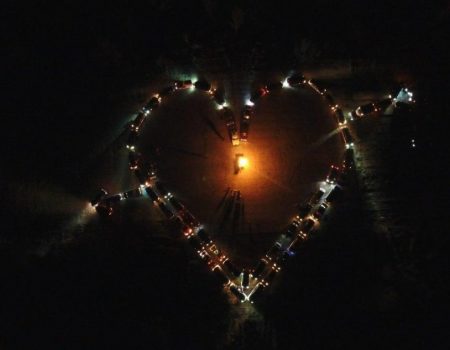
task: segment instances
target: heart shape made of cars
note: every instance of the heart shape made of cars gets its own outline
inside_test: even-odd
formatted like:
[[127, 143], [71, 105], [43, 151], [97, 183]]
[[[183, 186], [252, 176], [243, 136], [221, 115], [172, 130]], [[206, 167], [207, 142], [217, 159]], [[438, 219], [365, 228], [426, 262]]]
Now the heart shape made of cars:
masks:
[[[141, 187], [123, 193], [108, 195], [104, 190], [91, 202], [100, 214], [107, 216], [111, 214], [116, 203], [124, 199], [145, 195], [157, 206], [168, 219], [177, 221], [184, 236], [193, 248], [217, 276], [226, 288], [242, 302], [254, 300], [272, 281], [286, 261], [320, 224], [320, 220], [341, 189], [336, 183], [341, 172], [351, 167], [353, 142], [348, 129], [344, 126], [346, 120], [330, 94], [318, 87], [316, 83], [296, 73], [282, 82], [270, 83], [253, 91], [238, 118], [228, 106], [220, 89], [216, 89], [204, 80], [193, 82], [189, 80], [177, 81], [152, 96], [130, 124], [126, 147], [129, 152], [129, 167], [136, 175]], [[200, 214], [206, 219], [208, 211], [222, 211], [222, 219], [213, 231], [233, 233], [242, 221], [244, 208], [253, 202], [253, 211], [250, 216], [267, 218], [261, 226], [272, 227], [275, 232], [280, 223], [269, 219], [272, 212], [277, 219], [283, 211], [290, 212], [291, 220], [277, 235], [275, 242], [259, 261], [254, 269], [238, 269], [226, 253], [222, 252], [215, 236], [211, 237], [206, 228], [192, 213], [206, 209]], [[255, 116], [261, 117], [257, 105], [266, 95], [277, 94], [284, 89], [294, 91], [305, 90], [317, 99], [316, 94], [327, 103], [320, 105], [333, 117], [332, 126], [326, 133], [306, 147], [301, 143], [284, 141], [303, 140], [311, 134], [308, 129], [321, 124], [316, 115], [319, 111], [301, 105], [304, 118], [295, 118], [284, 109], [281, 113], [270, 113], [264, 117], [271, 126], [258, 128], [258, 120], [254, 123]], [[181, 100], [169, 114], [178, 120], [160, 120], [161, 116], [156, 116], [157, 108], [177, 90], [199, 91], [212, 100], [217, 114], [216, 122], [210, 119], [211, 111], [197, 111], [196, 127], [192, 126], [194, 118], [183, 113]], [[205, 203], [200, 203], [191, 211], [159, 178], [161, 171], [168, 183], [186, 182], [180, 186], [192, 196], [207, 198]], [[142, 139], [149, 141], [143, 145], [138, 142], [145, 123], [152, 121], [163, 128], [149, 128], [154, 134]], [[323, 152], [307, 158], [308, 152], [316, 151], [332, 138], [336, 142], [332, 152]], [[303, 171], [298, 174], [298, 162], [304, 164], [300, 169], [319, 168], [322, 177], [319, 182]], [[306, 195], [305, 188], [311, 193], [311, 186], [315, 187], [315, 191], [308, 201], [296, 206], [295, 199]], [[339, 160], [346, 147], [346, 156], [342, 165], [330, 165], [329, 153]], [[274, 176], [277, 170], [288, 168], [292, 163], [297, 170], [285, 172], [282, 178]], [[229, 183], [229, 187], [217, 196], [211, 189]], [[188, 144], [203, 144], [202, 152], [184, 146]], [[179, 139], [175, 146], [162, 146], [164, 140]], [[192, 173], [194, 169], [200, 173], [194, 179], [182, 175], [186, 173]], [[274, 198], [268, 207], [260, 204], [264, 198]], [[151, 149], [151, 157], [144, 157], [139, 151]], [[255, 136], [255, 142], [249, 142], [250, 125]], [[302, 135], [294, 125], [301, 120], [305, 122], [300, 128]], [[275, 129], [284, 129], [288, 131], [287, 137], [279, 133]], [[167, 161], [167, 157], [174, 154], [177, 158], [174, 162]], [[200, 104], [191, 97], [186, 97], [186, 101], [193, 100], [194, 107]], [[188, 118], [187, 124], [180, 123], [181, 116]], [[213, 153], [205, 153], [205, 149], [214, 149]], [[198, 132], [199, 125], [206, 130]], [[309, 111], [309, 117], [305, 117], [305, 111]], [[212, 176], [206, 175], [209, 170]], [[297, 192], [303, 188], [303, 193]]]

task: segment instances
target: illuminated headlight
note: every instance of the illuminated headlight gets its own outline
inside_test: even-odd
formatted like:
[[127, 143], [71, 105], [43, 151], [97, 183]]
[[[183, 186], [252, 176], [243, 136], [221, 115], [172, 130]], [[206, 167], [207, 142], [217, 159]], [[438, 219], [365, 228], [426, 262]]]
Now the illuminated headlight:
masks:
[[254, 103], [249, 99], [246, 100], [246, 105], [250, 106], [254, 106]]
[[290, 86], [288, 82], [288, 81], [287, 77], [282, 83], [282, 85], [285, 89], [286, 88]]

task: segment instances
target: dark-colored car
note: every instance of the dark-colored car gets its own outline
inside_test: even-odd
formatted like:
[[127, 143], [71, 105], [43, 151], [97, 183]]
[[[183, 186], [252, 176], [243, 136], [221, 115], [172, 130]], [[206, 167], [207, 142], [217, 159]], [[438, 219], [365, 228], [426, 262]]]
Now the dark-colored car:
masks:
[[100, 189], [96, 195], [90, 200], [90, 202], [92, 206], [95, 206], [108, 194], [106, 190], [102, 189]]
[[200, 239], [203, 243], [208, 244], [212, 243], [212, 240], [208, 233], [203, 229], [200, 229], [197, 234]]
[[224, 266], [236, 277], [238, 277], [239, 276], [241, 272], [237, 268], [229, 259], [228, 259], [223, 262]]
[[232, 285], [230, 288], [230, 291], [242, 302], [244, 302], [245, 298], [245, 296], [240, 292], [236, 286]]
[[128, 136], [126, 147], [130, 150], [133, 151], [135, 150], [135, 146], [138, 138], [138, 134], [136, 130], [131, 130]]
[[204, 91], [209, 92], [211, 89], [211, 84], [205, 80], [199, 80], [194, 83], [195, 88]]
[[306, 83], [306, 80], [304, 76], [298, 73], [296, 73], [289, 77], [288, 77], [287, 81], [290, 86], [293, 87], [301, 85]]
[[346, 127], [342, 129], [341, 129], [345, 144], [347, 149], [352, 148], [353, 148], [354, 145], [352, 136], [351, 135], [348, 128]]
[[326, 198], [325, 201], [330, 204], [332, 203], [339, 198], [342, 193], [342, 189], [338, 186], [335, 186], [334, 188], [329, 194]]
[[103, 205], [110, 206], [114, 205], [120, 202], [122, 199], [123, 198], [121, 194], [117, 194], [112, 196], [102, 199], [99, 204], [99, 205]]
[[249, 127], [250, 125], [248, 121], [249, 120], [241, 120], [240, 127], [240, 141], [247, 142], [248, 140]]
[[374, 103], [369, 103], [358, 107], [355, 111], [355, 113], [358, 117], [362, 117], [373, 113], [378, 111], [378, 109]]
[[163, 184], [159, 181], [158, 180], [155, 184], [156, 189], [162, 197], [167, 198], [168, 198], [172, 195], [171, 194], [166, 188], [164, 184]]
[[281, 90], [282, 88], [282, 83], [280, 82], [272, 82], [268, 84], [267, 84], [265, 88], [266, 91], [268, 92], [272, 92], [277, 90]]
[[242, 275], [242, 287], [245, 289], [247, 289], [249, 285], [249, 283], [250, 275], [248, 270], [243, 270]]
[[310, 203], [313, 206], [318, 203], [321, 199], [325, 192], [325, 190], [321, 188], [312, 196]]
[[198, 252], [202, 250], [202, 245], [199, 239], [195, 236], [190, 236], [188, 239], [189, 244]]
[[135, 188], [137, 189], [134, 189], [124, 192], [123, 197], [127, 199], [133, 198], [137, 198], [141, 196], [142, 194], [140, 190], [140, 188]]
[[176, 89], [186, 89], [191, 87], [192, 85], [192, 81], [190, 80], [177, 80], [176, 82], [175, 80], [175, 85]]
[[129, 152], [129, 166], [130, 170], [134, 170], [138, 169], [139, 156], [134, 152]]
[[161, 210], [168, 219], [171, 219], [174, 215], [167, 207], [164, 203], [160, 202], [159, 201], [158, 205]]
[[266, 88], [260, 88], [256, 90], [252, 93], [250, 100], [253, 104], [254, 103], [261, 97], [267, 94], [268, 92]]
[[343, 125], [346, 124], [346, 120], [344, 115], [341, 109], [336, 107], [334, 111], [339, 125]]
[[327, 102], [330, 107], [335, 105], [334, 99], [331, 94], [327, 93], [324, 93], [323, 96]]
[[255, 302], [254, 301], [258, 302], [262, 297], [264, 289], [265, 289], [263, 284], [261, 283], [259, 283], [256, 287], [254, 291], [251, 295], [250, 298], [251, 303]]
[[180, 211], [184, 209], [184, 207], [175, 197], [171, 197], [169, 200], [170, 204], [172, 205], [175, 210]]
[[329, 172], [326, 179], [326, 182], [330, 184], [335, 184], [340, 174], [340, 169], [336, 166], [332, 165], [330, 168]]
[[310, 212], [312, 208], [311, 204], [309, 203], [308, 203], [301, 205], [299, 208], [299, 213], [296, 217], [297, 220], [301, 220], [305, 218]]
[[266, 253], [266, 257], [270, 260], [275, 259], [281, 251], [281, 244], [277, 242], [269, 249], [270, 250]]
[[132, 130], [137, 131], [138, 131], [141, 126], [143, 123], [145, 119], [145, 117], [144, 113], [140, 112], [135, 118], [131, 124], [130, 126]]
[[189, 211], [185, 210], [184, 211], [180, 213], [181, 218], [182, 218], [184, 223], [194, 228], [199, 226], [200, 225], [198, 221]]
[[99, 204], [100, 205], [96, 205], [95, 209], [100, 216], [106, 217], [112, 215], [113, 211], [112, 207], [107, 205]]
[[250, 120], [251, 117], [253, 113], [252, 107], [250, 106], [245, 106], [242, 112], [242, 114], [241, 118], [244, 120]]
[[352, 149], [347, 149], [345, 152], [344, 156], [343, 167], [344, 171], [346, 171], [346, 172], [352, 169], [354, 169], [355, 165], [354, 160], [354, 150]]
[[315, 223], [315, 221], [311, 218], [307, 218], [307, 219], [303, 221], [301, 226], [301, 230], [303, 233], [307, 233], [314, 227]]
[[218, 105], [223, 106], [225, 102], [224, 98], [224, 94], [222, 90], [216, 90], [213, 96], [215, 101]]
[[314, 213], [313, 215], [316, 220], [319, 220], [325, 213], [328, 207], [328, 204], [324, 203], [322, 203]]
[[150, 198], [153, 202], [157, 202], [158, 201], [158, 197], [154, 190], [149, 186], [148, 185], [145, 189], [146, 192]]
[[221, 283], [221, 284], [226, 285], [230, 282], [229, 279], [224, 272], [219, 266], [215, 266], [213, 270], [214, 274], [216, 275], [218, 279]]
[[293, 237], [296, 233], [298, 229], [299, 225], [300, 224], [296, 221], [293, 221], [288, 227], [286, 231], [286, 232], [287, 237]]
[[145, 106], [144, 109], [143, 107], [144, 112], [148, 112], [158, 107], [161, 100], [161, 96], [160, 98], [158, 94], [157, 96], [153, 96], [150, 100]]
[[163, 97], [168, 95], [174, 91], [175, 90], [175, 86], [173, 85], [167, 87], [162, 89], [159, 93], [159, 95]]
[[264, 258], [260, 260], [255, 269], [253, 273], [253, 277], [257, 279], [259, 278], [264, 271], [268, 263]]

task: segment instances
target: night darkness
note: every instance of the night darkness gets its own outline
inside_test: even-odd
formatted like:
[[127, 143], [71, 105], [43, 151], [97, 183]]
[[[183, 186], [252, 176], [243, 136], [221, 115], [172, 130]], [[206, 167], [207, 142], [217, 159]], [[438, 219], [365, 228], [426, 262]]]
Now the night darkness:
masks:
[[[448, 123], [450, 3], [446, 1], [398, 2], [333, 1], [317, 0], [306, 3], [247, 1], [157, 1], [117, 5], [108, 3], [80, 6], [74, 2], [3, 5], [4, 22], [2, 135], [3, 165], [1, 169], [2, 200], [0, 316], [0, 349], [97, 349], [119, 347], [133, 349], [249, 349], [372, 348], [447, 349], [450, 305], [448, 208]], [[177, 79], [203, 78], [221, 87], [236, 116], [240, 117], [242, 95], [268, 82], [300, 71], [328, 88], [347, 111], [407, 86], [416, 94], [414, 107], [396, 108], [394, 112], [355, 120], [350, 127], [355, 140], [356, 170], [345, 177], [344, 192], [313, 236], [301, 246], [250, 312], [229, 296], [185, 240], [175, 219], [167, 220], [145, 198], [129, 199], [105, 219], [86, 204], [102, 186], [112, 194], [139, 186], [127, 167], [126, 145], [130, 122], [155, 92]], [[223, 121], [211, 115], [207, 99], [194, 92], [178, 91], [154, 112], [154, 129], [160, 118], [180, 118], [161, 127], [160, 134], [143, 129], [142, 143], [157, 156], [163, 180], [190, 176], [203, 166], [194, 148], [208, 143], [176, 136], [184, 126], [222, 138]], [[310, 113], [325, 113], [320, 100], [301, 89], [298, 95], [272, 96], [255, 106], [247, 149], [272, 116], [282, 112], [289, 124], [289, 105], [311, 103]], [[234, 260], [244, 250], [256, 262], [273, 243], [275, 235], [255, 236], [261, 225], [212, 237], [223, 243]], [[196, 200], [194, 213], [202, 220], [213, 220], [202, 214], [203, 193], [195, 187], [201, 177], [171, 181], [183, 203]], [[244, 183], [241, 188], [249, 217], [252, 203], [270, 216], [278, 197], [270, 192], [270, 201], [245, 195]], [[294, 167], [289, 179], [304, 176], [305, 187], [327, 174], [325, 170], [309, 177]], [[304, 164], [320, 167], [329, 160], [317, 152], [317, 159]], [[308, 131], [300, 130], [296, 142], [310, 142]], [[313, 120], [310, 132], [322, 132]], [[273, 154], [290, 144], [280, 142]], [[251, 168], [229, 178], [249, 175]], [[273, 140], [286, 134], [277, 131]], [[236, 265], [244, 267], [246, 259]]]

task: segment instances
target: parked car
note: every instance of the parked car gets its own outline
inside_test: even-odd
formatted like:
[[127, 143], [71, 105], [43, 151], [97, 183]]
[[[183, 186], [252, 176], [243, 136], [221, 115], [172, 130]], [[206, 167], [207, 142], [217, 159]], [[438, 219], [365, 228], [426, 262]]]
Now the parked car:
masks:
[[312, 197], [310, 201], [310, 205], [313, 206], [318, 203], [319, 203], [321, 199], [325, 192], [326, 191], [322, 188], [320, 188]]
[[168, 219], [170, 219], [174, 217], [174, 214], [167, 207], [164, 203], [160, 201], [158, 204], [159, 207], [164, 214]]
[[125, 192], [124, 191], [123, 198], [128, 199], [133, 198], [137, 198], [141, 196], [142, 194], [140, 188], [135, 188], [137, 189], [133, 189]]
[[344, 171], [347, 172], [355, 167], [354, 158], [354, 150], [352, 149], [347, 149], [345, 152], [344, 156], [343, 167]]
[[296, 73], [289, 77], [288, 77], [287, 81], [288, 83], [291, 87], [298, 86], [302, 84], [305, 84], [307, 81], [304, 76], [298, 73]]
[[265, 88], [260, 88], [254, 91], [251, 96], [250, 98], [250, 102], [254, 103], [261, 97], [267, 94], [268, 92], [268, 90], [264, 87]]
[[343, 138], [345, 143], [346, 148], [349, 149], [354, 147], [353, 139], [350, 133], [348, 128], [346, 127], [341, 129]]
[[159, 198], [155, 192], [151, 187], [152, 186], [149, 186], [145, 187], [145, 190], [148, 195], [153, 202], [157, 202]]
[[97, 193], [90, 201], [91, 205], [94, 206], [95, 206], [108, 194], [106, 190], [102, 189], [100, 189]]
[[204, 91], [209, 92], [211, 89], [211, 84], [205, 80], [199, 80], [194, 83], [195, 88]]
[[314, 213], [313, 215], [314, 219], [319, 220], [325, 213], [328, 208], [328, 204], [325, 202], [323, 203], [322, 203]]
[[326, 182], [330, 184], [335, 184], [340, 174], [340, 170], [337, 166], [333, 165], [332, 165], [326, 178]]
[[170, 198], [172, 195], [166, 188], [164, 184], [159, 181], [158, 180], [155, 184], [156, 189], [159, 193], [160, 195], [166, 199]]
[[256, 279], [258, 279], [264, 271], [268, 263], [264, 258], [262, 258], [257, 265], [254, 271], [253, 272], [253, 277]]
[[266, 257], [270, 260], [275, 259], [281, 251], [281, 244], [278, 242], [276, 242], [269, 250], [266, 254]]
[[265, 86], [265, 90], [268, 92], [272, 92], [277, 90], [281, 90], [282, 88], [282, 82], [271, 82]]
[[342, 193], [342, 189], [338, 186], [335, 186], [334, 188], [325, 199], [325, 202], [329, 204], [333, 203], [335, 200], [339, 198]]
[[191, 87], [192, 85], [192, 81], [190, 80], [178, 80], [176, 81], [175, 82], [175, 88], [178, 89], [186, 89]]
[[339, 108], [335, 108], [334, 111], [339, 125], [343, 125], [346, 124], [346, 120], [344, 115], [341, 109]]
[[169, 200], [170, 203], [176, 211], [180, 211], [184, 209], [184, 207], [175, 197], [171, 197]]
[[204, 229], [200, 229], [197, 233], [198, 236], [203, 243], [208, 244], [212, 243], [212, 240], [210, 236]]
[[242, 273], [242, 288], [247, 289], [248, 289], [249, 285], [250, 274], [249, 271], [244, 269]]

